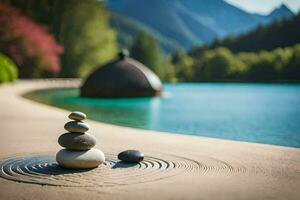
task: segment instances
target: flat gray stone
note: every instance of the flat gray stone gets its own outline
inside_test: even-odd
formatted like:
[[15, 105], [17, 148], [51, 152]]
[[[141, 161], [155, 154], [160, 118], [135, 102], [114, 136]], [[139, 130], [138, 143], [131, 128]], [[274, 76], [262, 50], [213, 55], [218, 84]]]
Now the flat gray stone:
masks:
[[89, 126], [83, 122], [79, 121], [70, 121], [66, 123], [64, 127], [65, 129], [66, 130], [70, 132], [84, 133], [85, 132], [89, 130]]
[[89, 134], [85, 133], [64, 133], [66, 134], [62, 134], [58, 139], [58, 143], [63, 147], [73, 150], [88, 150], [92, 148], [96, 145], [96, 138], [93, 136]]
[[105, 162], [105, 156], [103, 152], [97, 149], [93, 148], [92, 149], [83, 151], [77, 151], [65, 149], [60, 150], [56, 155], [56, 160], [60, 166], [71, 169], [84, 169], [95, 168], [97, 167], [104, 162]]
[[83, 120], [87, 118], [86, 114], [82, 112], [77, 111], [73, 111], [68, 117], [73, 120]]
[[124, 151], [118, 154], [118, 159], [124, 162], [136, 163], [141, 162], [144, 158], [144, 154], [141, 152], [137, 150], [127, 150], [125, 151]]

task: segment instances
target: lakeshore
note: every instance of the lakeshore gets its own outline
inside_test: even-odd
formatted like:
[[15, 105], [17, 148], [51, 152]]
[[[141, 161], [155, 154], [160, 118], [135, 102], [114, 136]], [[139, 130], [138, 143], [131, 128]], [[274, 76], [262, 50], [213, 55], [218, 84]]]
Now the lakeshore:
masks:
[[[294, 148], [209, 138], [204, 137], [162, 133], [153, 131], [123, 127], [87, 120], [91, 127], [90, 131], [98, 140], [97, 147], [101, 148], [106, 154], [116, 155], [121, 151], [127, 149], [138, 149], [143, 151], [146, 156], [153, 157], [157, 160], [176, 163], [172, 169], [159, 170], [147, 177], [143, 177], [143, 171], [138, 171], [137, 175], [128, 177], [128, 179], [146, 179], [133, 184], [125, 180], [123, 185], [84, 187], [57, 187], [45, 185], [21, 183], [0, 178], [0, 199], [56, 199], [60, 198], [67, 199], [118, 199], [298, 199], [300, 195], [300, 149]], [[34, 90], [58, 87], [79, 87], [80, 80], [20, 80], [15, 83], [0, 85], [0, 125], [1, 129], [0, 152], [1, 159], [8, 158], [18, 155], [55, 154], [60, 148], [57, 143], [57, 139], [64, 131], [62, 125], [68, 120], [66, 117], [69, 111], [37, 103], [22, 97], [24, 93]], [[131, 169], [122, 169], [126, 180], [126, 171]], [[106, 181], [111, 181], [106, 177]]]
[[80, 97], [78, 88], [58, 88], [33, 91], [25, 94], [24, 97], [45, 104], [72, 111], [77, 110], [89, 113], [89, 119], [105, 123], [128, 127], [164, 132], [193, 135], [223, 139], [276, 145], [294, 147], [300, 148], [300, 139], [299, 135], [300, 131], [300, 84], [288, 84], [214, 83], [177, 83], [171, 84], [165, 83], [163, 86], [163, 94], [159, 97], [127, 98], [90, 98]]

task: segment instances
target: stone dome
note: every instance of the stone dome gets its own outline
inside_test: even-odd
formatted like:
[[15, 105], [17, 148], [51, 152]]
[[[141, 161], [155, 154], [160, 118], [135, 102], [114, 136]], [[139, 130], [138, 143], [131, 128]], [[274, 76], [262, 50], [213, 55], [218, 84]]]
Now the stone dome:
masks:
[[81, 96], [86, 97], [136, 97], [153, 96], [160, 95], [162, 90], [162, 85], [160, 80], [155, 73], [141, 63], [129, 57], [127, 51], [122, 51], [116, 59], [100, 67], [95, 71], [91, 73], [83, 84], [81, 88]]

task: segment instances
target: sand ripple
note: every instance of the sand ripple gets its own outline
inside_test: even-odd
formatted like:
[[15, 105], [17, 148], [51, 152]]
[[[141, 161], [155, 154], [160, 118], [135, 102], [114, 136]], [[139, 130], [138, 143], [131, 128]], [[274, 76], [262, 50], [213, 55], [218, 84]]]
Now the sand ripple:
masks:
[[57, 164], [53, 155], [42, 155], [15, 157], [3, 160], [0, 164], [0, 176], [6, 179], [20, 182], [45, 185], [76, 187], [109, 187], [150, 182], [164, 179], [181, 174], [191, 174], [193, 173], [205, 175], [215, 175], [232, 176], [238, 174], [250, 175], [259, 173], [266, 177], [272, 175], [267, 171], [260, 167], [246, 167], [236, 163], [232, 163], [209, 157], [201, 157], [195, 160], [168, 154], [157, 154], [153, 153], [154, 157], [146, 156], [144, 160], [138, 164], [127, 164], [119, 161], [115, 155], [108, 155], [104, 164], [97, 168], [89, 170], [73, 170], [62, 168]]

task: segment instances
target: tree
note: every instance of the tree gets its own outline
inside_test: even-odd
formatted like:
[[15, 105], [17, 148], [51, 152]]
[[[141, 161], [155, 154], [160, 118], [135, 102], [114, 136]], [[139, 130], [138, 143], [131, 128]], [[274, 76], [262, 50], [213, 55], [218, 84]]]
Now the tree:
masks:
[[0, 83], [6, 82], [10, 82], [16, 80], [18, 76], [18, 70], [16, 66], [8, 57], [3, 54], [0, 53]]
[[62, 56], [62, 65], [63, 67], [61, 76], [66, 77], [74, 77], [85, 76], [93, 70], [97, 66], [113, 58], [117, 54], [116, 37], [115, 33], [108, 25], [108, 15], [105, 9], [104, 4], [95, 0], [70, 0], [68, 3], [68, 7], [64, 12], [59, 33], [58, 32], [59, 42], [65, 47], [65, 52]]
[[298, 44], [291, 48], [292, 52], [292, 54], [284, 70], [283, 71], [283, 78], [287, 80], [300, 80], [300, 44]]
[[139, 61], [154, 71], [158, 76], [163, 77], [164, 71], [163, 67], [162, 66], [162, 60], [160, 48], [154, 38], [146, 32], [145, 31], [141, 31], [137, 37], [131, 49], [131, 57], [132, 57]]
[[198, 55], [205, 50], [218, 48], [219, 47], [225, 47], [229, 49], [234, 53], [245, 52], [259, 52], [262, 50], [266, 50], [270, 51], [281, 47], [288, 47], [300, 43], [300, 12], [297, 15], [290, 18], [279, 20], [266, 25], [258, 25], [255, 29], [245, 33], [240, 34], [236, 36], [228, 36], [221, 41], [217, 40], [208, 45], [194, 47], [190, 50], [190, 54], [194, 55]]
[[198, 81], [220, 81], [224, 80], [241, 78], [243, 74], [247, 71], [247, 67], [243, 62], [233, 55], [231, 51], [226, 48], [221, 47], [216, 49], [212, 50], [205, 51], [203, 55], [198, 61], [196, 64], [195, 75], [195, 80]]
[[179, 81], [190, 81], [193, 79], [194, 73], [193, 67], [194, 61], [191, 57], [186, 54], [185, 53], [182, 49], [177, 49], [174, 54], [173, 52], [172, 58], [172, 62], [175, 66], [176, 72], [176, 76]]
[[278, 77], [278, 75], [275, 69], [274, 62], [274, 55], [270, 52], [264, 51], [262, 51], [257, 54], [256, 55], [258, 59], [257, 58], [256, 62], [251, 65], [247, 78], [249, 80], [255, 81], [259, 81], [276, 80]]
[[161, 69], [163, 69], [163, 72], [161, 76], [159, 77], [164, 81], [172, 82], [176, 82], [178, 81], [176, 73], [176, 70], [174, 65], [171, 60], [171, 56], [170, 55], [166, 55], [164, 59], [162, 59], [162, 65]]
[[53, 36], [47, 32], [46, 28], [32, 21], [31, 19], [20, 14], [18, 10], [6, 4], [0, 4], [0, 22], [1, 26], [0, 33], [0, 51], [10, 56], [19, 67], [20, 77], [25, 78], [36, 77], [40, 77], [42, 73], [53, 74], [57, 74], [60, 70], [59, 55], [63, 52], [63, 48], [57, 44]]
[[110, 28], [108, 22], [109, 15], [105, 7], [103, 2], [95, 0], [11, 0], [4, 0], [7, 2], [21, 9], [23, 13], [31, 17], [35, 20], [46, 25], [60, 43], [64, 46], [65, 50], [61, 60], [62, 70], [60, 76], [63, 77], [81, 77], [86, 75], [96, 67], [114, 57], [117, 52], [116, 39], [115, 31]]

